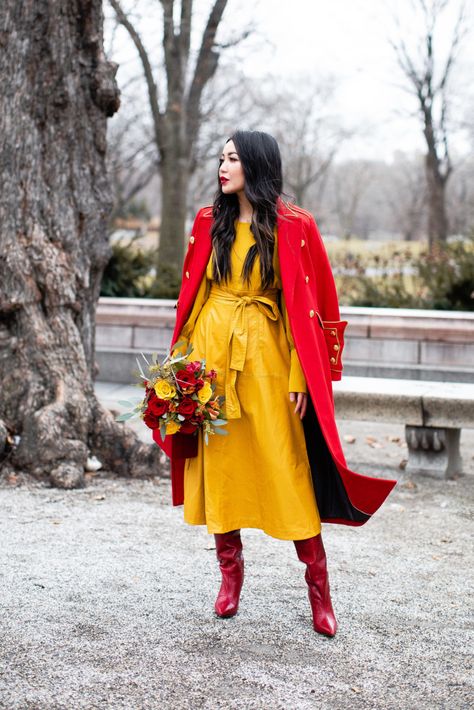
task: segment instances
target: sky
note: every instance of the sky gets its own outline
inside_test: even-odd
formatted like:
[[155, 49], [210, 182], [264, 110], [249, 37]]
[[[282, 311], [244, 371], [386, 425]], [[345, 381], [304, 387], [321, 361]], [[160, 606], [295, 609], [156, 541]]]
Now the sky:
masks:
[[[226, 61], [233, 57], [238, 61], [239, 68], [257, 81], [269, 71], [290, 84], [295, 76], [333, 76], [337, 89], [333, 105], [348, 127], [356, 127], [356, 134], [339, 153], [339, 159], [358, 157], [391, 161], [397, 151], [425, 151], [419, 120], [415, 117], [416, 103], [404, 88], [405, 82], [396, 62], [389, 38], [397, 35], [395, 16], [401, 25], [399, 31], [410, 48], [415, 48], [419, 21], [413, 11], [416, 0], [266, 0], [229, 0], [218, 35], [221, 41], [232, 40], [244, 27], [253, 29], [251, 37], [228, 53]], [[467, 19], [464, 25], [466, 32], [459, 58], [453, 115], [455, 122], [462, 121], [474, 113], [474, 35], [471, 28], [474, 15], [474, 0], [466, 0]], [[451, 35], [454, 19], [461, 0], [450, 0], [449, 9], [445, 14], [435, 44], [438, 55], [444, 58]], [[211, 0], [194, 0], [196, 29], [206, 20]], [[466, 132], [457, 131], [453, 144], [454, 149], [464, 154], [471, 149]], [[156, 42], [156, 26], [151, 22], [143, 28], [148, 43]], [[126, 39], [123, 35], [116, 45], [123, 57], [132, 58], [134, 48], [125, 49]], [[200, 38], [196, 31], [195, 49]]]

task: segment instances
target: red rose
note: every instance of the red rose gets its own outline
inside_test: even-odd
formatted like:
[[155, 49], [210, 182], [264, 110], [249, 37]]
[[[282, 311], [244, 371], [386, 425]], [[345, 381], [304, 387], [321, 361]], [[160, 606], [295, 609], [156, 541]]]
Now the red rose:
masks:
[[194, 414], [195, 410], [199, 403], [189, 397], [185, 397], [180, 403], [177, 408], [178, 412], [187, 418], [189, 418]]
[[194, 392], [196, 383], [195, 374], [184, 369], [181, 369], [176, 374], [176, 380], [178, 385], [185, 394], [188, 394]]
[[169, 402], [165, 400], [160, 399], [155, 395], [154, 397], [150, 397], [146, 411], [151, 414], [157, 417], [161, 416], [167, 412], [169, 408]]
[[185, 370], [192, 373], [198, 372], [201, 368], [201, 362], [199, 361], [194, 361], [187, 364]]
[[189, 421], [185, 421], [181, 423], [180, 433], [187, 434], [192, 434], [197, 429], [197, 425], [192, 423]]
[[217, 376], [217, 371], [213, 369], [212, 369], [207, 373], [207, 377], [212, 380], [214, 380]]
[[195, 381], [195, 387], [196, 391], [200, 390], [204, 385], [204, 380], [201, 378], [200, 378]]
[[156, 429], [160, 427], [159, 417], [156, 416], [152, 414], [147, 411], [144, 415], [143, 422], [151, 429]]

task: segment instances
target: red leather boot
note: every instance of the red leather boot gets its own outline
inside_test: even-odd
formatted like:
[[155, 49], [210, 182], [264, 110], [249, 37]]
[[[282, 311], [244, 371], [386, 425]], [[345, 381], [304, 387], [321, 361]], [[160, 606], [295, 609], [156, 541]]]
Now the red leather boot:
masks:
[[308, 587], [308, 594], [311, 606], [313, 618], [313, 624], [315, 631], [328, 636], [334, 636], [337, 629], [337, 622], [332, 607], [324, 546], [322, 541], [321, 534], [308, 539], [294, 541], [299, 560], [307, 565], [305, 576]]
[[217, 534], [214, 534], [216, 545], [216, 554], [222, 575], [222, 583], [215, 604], [215, 608], [216, 614], [220, 617], [229, 617], [233, 616], [237, 613], [241, 589], [243, 584], [244, 574], [244, 562], [242, 552], [242, 544], [240, 536], [240, 530]]

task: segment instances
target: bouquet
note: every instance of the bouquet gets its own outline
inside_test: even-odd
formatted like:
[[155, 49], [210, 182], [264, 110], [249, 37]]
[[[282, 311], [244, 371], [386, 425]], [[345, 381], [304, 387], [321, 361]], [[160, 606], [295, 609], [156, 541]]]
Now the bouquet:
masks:
[[136, 374], [140, 379], [138, 386], [145, 389], [143, 400], [134, 406], [132, 402], [119, 402], [125, 406], [130, 406], [134, 409], [118, 416], [116, 421], [126, 421], [138, 415], [150, 429], [158, 431], [162, 441], [166, 435], [181, 434], [193, 435], [201, 428], [207, 445], [209, 435], [218, 434], [225, 435], [229, 433], [222, 428], [228, 421], [220, 414], [225, 397], [215, 395], [217, 371], [213, 370], [206, 371], [205, 359], [191, 361], [189, 357], [193, 349], [190, 342], [184, 354], [172, 355], [186, 343], [180, 341], [168, 353], [162, 363], [158, 362], [156, 352], [152, 356], [151, 362], [142, 354], [144, 367], [137, 358], [138, 370]]

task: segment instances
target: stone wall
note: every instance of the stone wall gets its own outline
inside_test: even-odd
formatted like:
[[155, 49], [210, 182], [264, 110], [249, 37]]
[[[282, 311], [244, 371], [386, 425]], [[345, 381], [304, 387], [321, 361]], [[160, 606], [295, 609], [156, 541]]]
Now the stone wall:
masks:
[[[346, 331], [346, 346], [343, 359], [345, 375], [354, 375], [414, 379], [474, 382], [474, 313], [396, 309], [343, 307], [340, 317], [349, 321]], [[97, 312], [96, 359], [99, 367], [98, 380], [127, 383], [133, 381], [132, 371], [135, 367], [135, 357], [142, 352], [163, 354], [169, 345], [175, 321], [175, 300], [129, 299], [100, 298]]]

